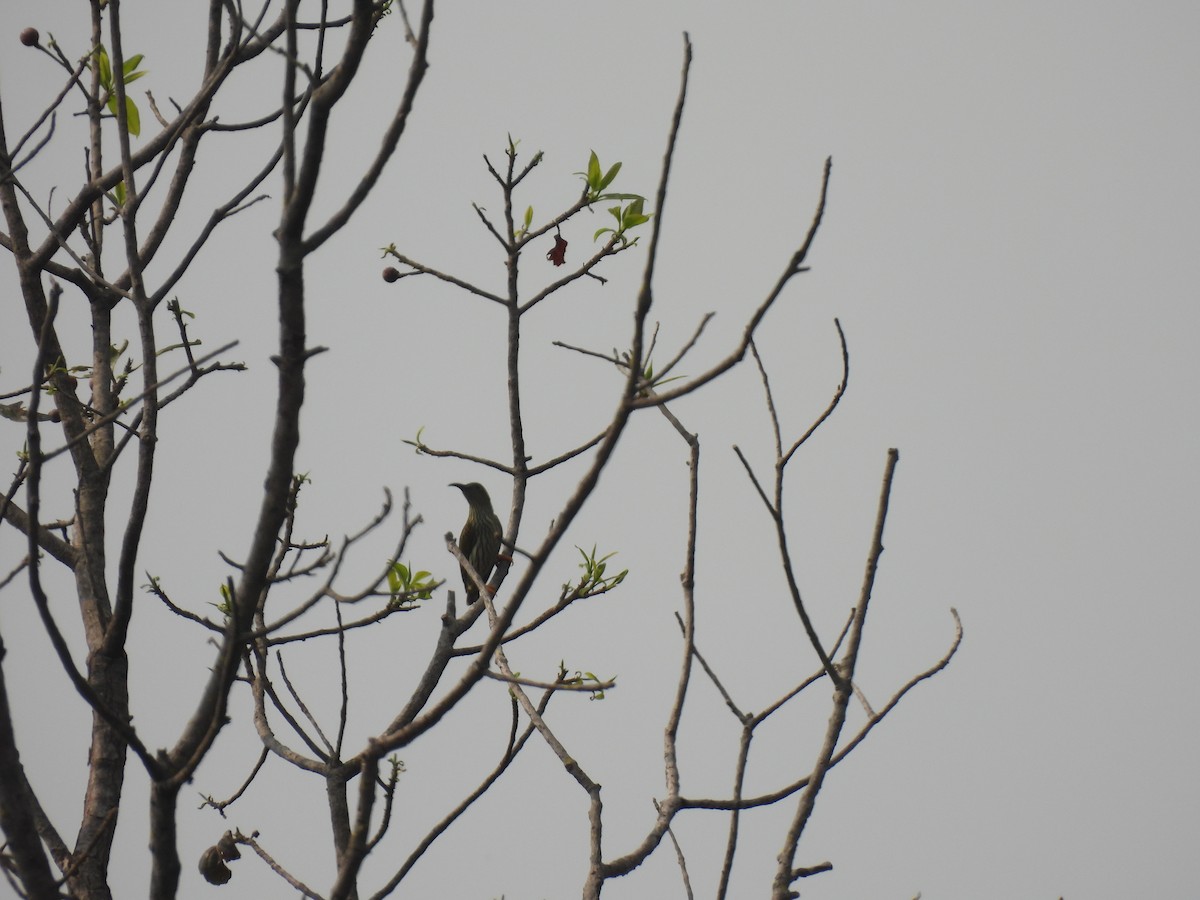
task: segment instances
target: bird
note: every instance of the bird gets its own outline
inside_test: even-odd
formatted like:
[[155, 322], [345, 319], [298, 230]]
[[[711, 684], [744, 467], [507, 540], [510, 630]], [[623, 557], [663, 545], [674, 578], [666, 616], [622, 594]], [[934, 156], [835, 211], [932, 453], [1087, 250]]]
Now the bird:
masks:
[[[469, 504], [468, 515], [460, 533], [458, 544], [463, 554], [470, 562], [484, 585], [488, 582], [500, 552], [502, 540], [503, 529], [500, 521], [494, 512], [490, 498], [485, 488], [477, 482], [465, 483], [452, 483], [448, 486], [459, 488]], [[468, 604], [472, 604], [478, 600], [479, 594], [478, 586], [464, 567], [460, 566]]]

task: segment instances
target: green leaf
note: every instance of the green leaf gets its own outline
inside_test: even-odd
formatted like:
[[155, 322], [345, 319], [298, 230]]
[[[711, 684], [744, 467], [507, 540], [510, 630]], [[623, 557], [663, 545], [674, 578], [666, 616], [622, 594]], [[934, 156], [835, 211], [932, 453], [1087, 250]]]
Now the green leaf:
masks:
[[101, 45], [98, 49], [97, 53], [98, 75], [101, 86], [105, 91], [111, 92], [113, 84], [111, 66], [106, 49]]
[[136, 72], [126, 75], [124, 82], [127, 85], [132, 82], [137, 80], [148, 74], [145, 70], [140, 72]]
[[599, 185], [597, 190], [602, 190], [610, 184], [614, 180], [622, 165], [622, 162], [616, 162], [604, 176]]
[[587, 182], [592, 191], [598, 191], [602, 176], [600, 163], [597, 155], [593, 149], [590, 155], [587, 172]]
[[593, 241], [595, 242], [601, 234], [608, 233], [610, 232], [615, 233], [615, 229], [608, 227], [603, 227], [596, 231], [593, 237]]
[[140, 136], [140, 116], [138, 108], [132, 99], [127, 94], [126, 99], [126, 114], [128, 130], [129, 134], [135, 137]]
[[533, 217], [533, 207], [529, 206], [526, 210], [523, 219], [523, 225], [515, 233], [515, 238], [519, 240], [523, 238], [529, 231]]
[[123, 68], [123, 73], [126, 77], [127, 82], [129, 80], [129, 76], [138, 66], [144, 58], [144, 54], [136, 54], [124, 61]]
[[[135, 137], [140, 136], [140, 117], [138, 109], [132, 98], [126, 95], [126, 115], [128, 132]], [[117, 115], [117, 99], [115, 94], [110, 94], [106, 105], [115, 118]]]
[[633, 201], [646, 199], [641, 195], [626, 193], [606, 193], [592, 198], [595, 200], [626, 200]]
[[630, 203], [621, 213], [618, 218], [620, 222], [620, 231], [623, 232], [628, 229], [644, 223], [649, 220], [650, 216], [643, 213], [643, 200], [639, 198]]

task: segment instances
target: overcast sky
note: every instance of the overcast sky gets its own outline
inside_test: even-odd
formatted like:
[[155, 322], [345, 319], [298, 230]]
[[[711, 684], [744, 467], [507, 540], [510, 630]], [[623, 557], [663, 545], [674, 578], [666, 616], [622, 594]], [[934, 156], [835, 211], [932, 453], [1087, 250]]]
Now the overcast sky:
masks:
[[[899, 447], [900, 461], [858, 681], [875, 706], [949, 647], [956, 607], [967, 636], [949, 669], [914, 692], [830, 778], [796, 862], [835, 866], [802, 884], [806, 898], [1181, 898], [1198, 896], [1198, 606], [1193, 569], [1200, 441], [1197, 413], [1200, 7], [1191, 3], [525, 2], [441, 3], [434, 24], [429, 72], [403, 143], [375, 198], [309, 267], [310, 341], [331, 349], [312, 363], [299, 467], [313, 478], [301, 516], [309, 537], [355, 532], [376, 510], [383, 486], [408, 487], [426, 523], [409, 555], [424, 568], [451, 575], [440, 536], [460, 524], [465, 507], [447, 481], [482, 480], [504, 507], [508, 488], [496, 473], [413, 455], [404, 437], [503, 459], [508, 454], [499, 309], [425, 280], [381, 281], [382, 245], [499, 290], [504, 262], [469, 204], [502, 208], [480, 155], [500, 160], [507, 134], [546, 155], [524, 195], [541, 221], [574, 200], [589, 150], [625, 165], [614, 188], [653, 196], [688, 31], [696, 58], [667, 208], [653, 315], [667, 359], [710, 310], [718, 315], [681, 371], [693, 375], [726, 353], [806, 232], [826, 155], [834, 159], [826, 218], [802, 274], [768, 318], [759, 340], [787, 437], [803, 433], [842, 377], [833, 317], [845, 328], [852, 362], [843, 406], [792, 465], [787, 503], [801, 585], [822, 633], [834, 634], [858, 594], [887, 448]], [[687, 449], [658, 415], [637, 419], [546, 583], [546, 597], [575, 572], [571, 544], [616, 551], [629, 582], [512, 654], [513, 668], [545, 678], [559, 661], [619, 679], [604, 703], [560, 697], [553, 724], [607, 793], [609, 856], [629, 850], [648, 826], [661, 785], [661, 727], [677, 664]], [[200, 611], [228, 572], [215, 552], [244, 549], [262, 475], [273, 388], [273, 204], [263, 203], [232, 222], [179, 291], [208, 347], [239, 336], [249, 374], [213, 379], [164, 417], [159, 494], [141, 565]], [[771, 432], [758, 378], [749, 364], [674, 410], [703, 443], [697, 642], [745, 709], [760, 710], [817, 666], [782, 587], [769, 524], [729, 446], [736, 442], [769, 477]], [[409, 897], [551, 898], [577, 895], [586, 868], [584, 795], [540, 745], [414, 871]], [[619, 384], [600, 363], [550, 346], [554, 339], [603, 351], [628, 345], [629, 312], [645, 255], [642, 247], [612, 261], [606, 286], [586, 280], [526, 319], [529, 451], [544, 460], [594, 432]], [[508, 704], [501, 686], [484, 684], [443, 735], [406, 748], [399, 848], [455, 801], [461, 770], [484, 773], [503, 749]], [[288, 800], [252, 793], [226, 824], [182, 801], [186, 860], [231, 825], [254, 830], [304, 877], [326, 886], [330, 861], [320, 784], [277, 765], [266, 777]], [[185, 712], [169, 694], [202, 680], [211, 649], [147, 597], [134, 624], [136, 721], [154, 747], [171, 742]], [[353, 185], [410, 59], [397, 22], [386, 21], [359, 88], [336, 118], [335, 156], [318, 193], [326, 211]], [[86, 32], [65, 5], [8, 1], [0, 11], [0, 84], [7, 117], [26, 124], [58, 89], [58, 73], [15, 39], [30, 24], [81, 54]], [[364, 697], [350, 729], [362, 737], [389, 720], [437, 624], [437, 603], [357, 645], [352, 684]], [[83, 735], [32, 719], [51, 702], [81, 712], [63, 680], [15, 697], [24, 757], [36, 779], [62, 779], [56, 813], [69, 823], [82, 785]], [[170, 4], [125, 3], [126, 52], [144, 52], [150, 76], [136, 86], [183, 101], [201, 53]], [[698, 674], [683, 727], [685, 794], [727, 794], [738, 725]], [[824, 686], [762, 738], [749, 781], [764, 791], [806, 771], [818, 744], [829, 690]], [[748, 824], [734, 895], [764, 897], [791, 803]], [[234, 791], [255, 753], [244, 704], [193, 787], [218, 796]], [[28, 672], [47, 657], [20, 586], [4, 591], [5, 673]], [[187, 214], [200, 215], [260, 164], [267, 141], [239, 149], [229, 138], [197, 176], [210, 180]], [[6, 258], [0, 348], [4, 391], [27, 383], [28, 333]], [[725, 821], [690, 813], [678, 827], [699, 896], [710, 896]], [[672, 853], [665, 846], [651, 866], [605, 891], [615, 897], [683, 896]], [[64, 136], [28, 174], [65, 203], [82, 158]], [[335, 661], [330, 650], [293, 650], [316, 706], [336, 711]], [[265, 112], [278, 97], [267, 64], [218, 110], [231, 122]], [[536, 484], [526, 525], [533, 543], [578, 469]], [[142, 860], [144, 805], [122, 812], [120, 853]], [[568, 225], [568, 262], [582, 259], [604, 214]], [[285, 897], [254, 859], [241, 861], [233, 884]], [[534, 247], [523, 271], [532, 287], [556, 275]], [[134, 866], [115, 880], [131, 897], [145, 892], [145, 872]], [[315, 819], [303, 848], [283, 830], [304, 813]], [[210, 892], [186, 862], [183, 897]], [[357, 564], [365, 574], [386, 554], [391, 534]], [[20, 556], [10, 530], [0, 538], [3, 562]], [[130, 762], [131, 795], [145, 795], [143, 774]], [[2, 431], [10, 461], [23, 435]], [[61, 579], [56, 609], [71, 614]]]

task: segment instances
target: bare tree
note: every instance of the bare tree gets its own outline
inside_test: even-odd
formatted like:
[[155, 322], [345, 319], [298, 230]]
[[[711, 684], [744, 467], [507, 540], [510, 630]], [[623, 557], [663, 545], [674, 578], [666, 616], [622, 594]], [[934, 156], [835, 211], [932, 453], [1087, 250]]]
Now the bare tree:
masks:
[[[614, 190], [621, 164], [604, 167], [593, 152], [580, 195], [546, 220], [519, 202], [519, 188], [543, 161], [540, 152], [523, 159], [511, 137], [500, 158], [484, 160], [504, 205], [499, 217], [476, 205], [478, 223], [495, 239], [506, 288], [496, 293], [390, 247], [384, 277], [403, 292], [414, 278], [439, 278], [504, 311], [510, 456], [504, 460], [432, 445], [417, 433], [409, 444], [428, 460], [454, 458], [500, 474], [511, 484], [511, 501], [495, 573], [479, 572], [451, 534], [445, 542], [483, 602], [457, 607], [455, 589], [445, 590], [437, 636], [425, 650], [423, 670], [359, 743], [349, 736], [348, 648], [357, 635], [408, 615], [433, 616], [442, 581], [401, 561], [420, 519], [404, 496], [398, 539], [386, 563], [348, 589], [350, 553], [392, 519], [391, 493], [379, 514], [342, 542], [303, 539], [298, 517], [306, 477], [295, 472], [308, 359], [323, 351], [306, 340], [306, 268], [370, 195], [405, 130], [427, 67], [434, 3], [426, 0], [411, 19], [403, 3], [353, 0], [335, 17], [324, 3], [307, 19], [295, 0], [251, 18], [234, 2], [210, 2], [202, 72], [193, 95], [166, 116], [151, 95], [133, 96], [142, 58], [123, 45], [121, 0], [90, 0], [90, 45], [69, 50], [27, 29], [20, 37], [62, 70], [61, 86], [38, 119], [14, 137], [0, 105], [0, 199], [6, 223], [0, 242], [12, 257], [35, 362], [29, 380], [4, 386], [2, 411], [23, 443], [18, 470], [0, 502], [0, 516], [26, 539], [23, 556], [0, 584], [11, 595], [26, 585], [62, 668], [92, 713], [89, 776], [74, 837], [46, 811], [49, 785], [31, 783], [18, 756], [27, 724], [13, 719], [9, 697], [37, 681], [0, 678], [0, 820], [5, 878], [22, 897], [111, 898], [112, 841], [123, 804], [128, 753], [149, 777], [149, 888], [152, 898], [177, 897], [183, 856], [178, 831], [180, 793], [228, 727], [232, 692], [248, 691], [260, 752], [232, 797], [206, 800], [216, 817], [235, 804], [272, 757], [291, 765], [303, 785], [317, 778], [327, 799], [337, 874], [323, 887], [304, 884], [288, 864], [288, 846], [267, 847], [257, 834], [228, 829], [196, 861], [210, 883], [229, 882], [240, 847], [249, 848], [294, 889], [312, 898], [386, 897], [395, 891], [433, 843], [504, 775], [532, 739], [544, 741], [587, 799], [589, 858], [580, 862], [583, 896], [598, 898], [606, 882], [634, 871], [670, 837], [688, 897], [692, 895], [684, 846], [674, 839], [673, 822], [694, 810], [721, 811], [729, 824], [716, 896], [727, 896], [742, 819], [756, 808], [794, 803], [771, 882], [772, 897], [796, 896], [796, 880], [831, 867], [798, 862], [798, 846], [827, 773], [851, 752], [913, 686], [944, 668], [959, 644], [961, 628], [944, 657], [903, 685], [876, 711], [859, 692], [866, 723], [847, 735], [846, 725], [898, 453], [887, 453], [877, 518], [860, 595], [840, 635], [821, 635], [802, 598], [784, 519], [785, 477], [799, 450], [838, 406], [849, 375], [849, 351], [837, 322], [844, 371], [827, 408], [795, 439], [785, 436], [755, 332], [805, 265], [824, 213], [831, 166], [826, 163], [816, 213], [779, 277], [720, 360], [695, 377], [675, 374], [712, 319], [708, 314], [662, 366], [655, 366], [654, 286], [660, 236], [669, 219], [668, 185], [687, 92], [692, 47], [686, 39], [682, 77], [655, 197]], [[277, 241], [278, 380], [269, 461], [250, 539], [230, 564], [218, 617], [176, 601], [163, 578], [149, 576], [149, 591], [214, 647], [203, 689], [179, 701], [190, 713], [169, 748], [152, 750], [139, 726], [155, 712], [130, 708], [128, 649], [147, 512], [167, 488], [155, 477], [160, 415], [212, 374], [240, 371], [229, 344], [200, 356], [180, 291], [215, 233], [247, 208], [267, 200], [264, 183], [279, 184]], [[657, 410], [671, 425], [688, 466], [687, 531], [678, 537], [683, 558], [677, 685], [664, 721], [664, 788], [645, 834], [605, 834], [603, 792], [582, 749], [568, 747], [547, 710], [561, 692], [603, 697], [614, 680], [563, 667], [548, 677], [523, 676], [508, 660], [512, 643], [534, 632], [565, 626], [575, 605], [623, 585], [606, 552], [583, 551], [578, 579], [548, 590], [549, 561], [610, 469], [613, 452], [633, 421]], [[696, 644], [694, 590], [702, 441], [672, 409], [747, 358], [758, 366], [776, 448], [768, 477], [735, 449], [777, 539], [780, 564], [814, 671], [752, 715], [734, 697]], [[617, 391], [587, 440], [538, 459], [526, 448], [521, 335], [524, 317], [542, 303], [606, 278], [601, 271], [640, 242], [645, 263], [624, 351], [559, 345], [619, 374]], [[447, 728], [446, 716], [485, 680], [503, 681], [513, 699], [510, 731], [502, 757], [478, 784], [464, 773], [460, 801], [416, 842], [404, 842], [388, 829], [401, 813], [393, 801], [403, 765], [395, 754], [424, 734]], [[394, 108], [378, 130], [378, 148], [359, 172], [338, 174], [339, 203], [320, 215], [312, 200], [327, 171], [331, 116], [355, 80], [368, 47], [381, 41], [408, 45], [407, 75]], [[677, 741], [696, 664], [723, 698], [742, 736], [730, 792], [723, 797], [689, 797], [681, 788]], [[801, 693], [827, 679], [834, 691], [820, 752], [770, 794], [746, 795], [745, 780], [754, 730]], [[190, 231], [180, 206], [202, 190], [194, 174], [200, 151], [213, 137], [273, 135], [261, 167]], [[81, 109], [87, 174], [64, 204], [40, 200], [47, 186], [26, 183], [23, 168], [59, 136], [58, 119]], [[613, 219], [591, 256], [531, 294], [518, 277], [531, 249], [554, 240], [547, 257], [556, 268], [569, 265], [562, 225], [608, 202]], [[222, 122], [212, 107], [238, 71], [255, 71], [266, 58], [284, 60], [280, 106], [251, 121]], [[342, 690], [336, 722], [323, 723], [288, 674], [281, 649], [335, 656]], [[534, 478], [571, 466], [576, 474], [545, 536], [531, 538], [526, 519], [527, 488]], [[81, 666], [50, 601], [42, 573], [58, 565], [72, 576], [87, 659]], [[361, 865], [381, 846], [398, 862], [378, 884], [365, 884]], [[83, 325], [91, 331], [91, 359], [69, 359], [60, 334]], [[319, 610], [331, 610], [336, 624], [310, 627], [299, 620]], [[114, 318], [128, 310], [135, 326], [126, 340]], [[129, 473], [129, 494], [112, 490], [116, 472]], [[487, 636], [470, 642], [467, 631], [484, 617]]]

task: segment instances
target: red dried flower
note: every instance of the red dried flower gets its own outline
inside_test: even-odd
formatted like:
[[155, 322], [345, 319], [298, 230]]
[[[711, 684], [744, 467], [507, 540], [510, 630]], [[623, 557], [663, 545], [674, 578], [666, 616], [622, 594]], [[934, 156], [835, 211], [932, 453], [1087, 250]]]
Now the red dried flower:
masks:
[[554, 247], [547, 253], [547, 259], [551, 261], [555, 266], [562, 266], [565, 262], [565, 255], [568, 243], [560, 234], [556, 235]]

